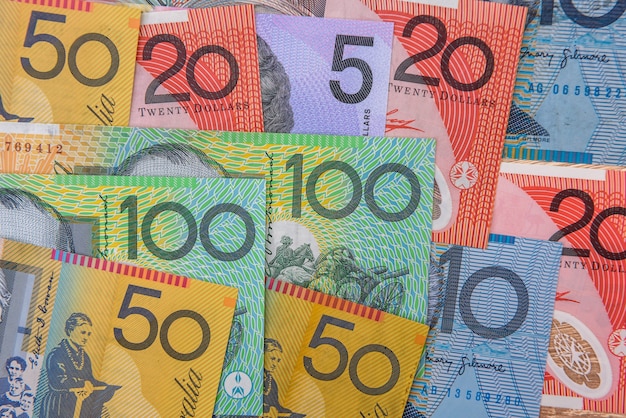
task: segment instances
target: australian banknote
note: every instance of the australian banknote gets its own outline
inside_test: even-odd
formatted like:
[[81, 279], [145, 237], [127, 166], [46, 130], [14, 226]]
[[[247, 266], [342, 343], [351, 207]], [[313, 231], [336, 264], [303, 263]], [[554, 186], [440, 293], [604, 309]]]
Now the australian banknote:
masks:
[[431, 297], [435, 304], [425, 357], [426, 369], [425, 375], [415, 381], [405, 416], [413, 418], [420, 416], [447, 417], [465, 415], [476, 417], [519, 417], [538, 416], [549, 340], [562, 244], [554, 242], [495, 235], [491, 235], [488, 248], [484, 250], [457, 246], [433, 245], [431, 267]]
[[263, 272], [265, 224], [265, 182], [261, 179], [146, 177], [124, 176], [90, 176], [2, 174], [0, 178], [0, 236], [15, 240], [142, 266], [187, 276], [210, 282], [235, 286], [240, 290], [226, 357], [218, 359], [224, 367], [216, 404], [216, 414], [260, 415], [262, 404], [262, 357], [264, 301], [263, 296]]
[[626, 292], [624, 277], [626, 273], [625, 219], [624, 196], [626, 172], [621, 170], [539, 164], [503, 163], [499, 180], [492, 232], [563, 242], [564, 246], [560, 269], [543, 392], [543, 405], [576, 410], [581, 413], [625, 414], [624, 361], [626, 353], [624, 349], [626, 318], [622, 301]]
[[263, 131], [263, 119], [259, 65], [253, 8], [249, 4], [229, 7], [158, 11], [149, 12], [142, 15], [133, 92], [130, 126], [171, 128], [214, 129], [234, 131]]
[[264, 376], [264, 416], [298, 417], [333, 417], [338, 416], [379, 417], [398, 417], [402, 414], [410, 386], [421, 355], [428, 330], [427, 326], [351, 302], [319, 293], [288, 283], [270, 279], [267, 283], [267, 297]]
[[626, 109], [623, 103], [626, 87], [622, 58], [626, 48], [626, 3], [614, 2], [551, 0], [547, 1], [521, 1], [522, 5], [529, 6], [529, 17], [520, 54], [520, 63], [515, 88], [513, 106], [508, 125], [504, 156], [511, 158], [622, 165], [626, 163], [626, 137], [622, 124]]
[[141, 8], [77, 0], [78, 1], [38, 2], [3, 1], [0, 5], [3, 25], [1, 30], [3, 41], [0, 45], [0, 121], [60, 123], [78, 123], [104, 125], [128, 125]]
[[367, 22], [342, 19], [317, 19], [312, 17], [269, 14], [256, 14], [260, 56], [266, 65], [261, 65], [261, 75], [269, 81], [262, 86], [265, 105], [264, 110], [265, 119], [275, 120], [277, 125], [273, 132], [312, 133], [342, 135], [359, 135], [380, 136], [384, 134], [393, 25], [385, 22]]
[[176, 275], [7, 240], [0, 240], [0, 287], [2, 291], [0, 322], [0, 359], [12, 373], [0, 379], [3, 400], [2, 411], [10, 416], [74, 417], [117, 416], [208, 416], [212, 413], [237, 296], [237, 289]]
[[[43, 125], [20, 131], [21, 125], [0, 125], [5, 141], [12, 144], [4, 154], [1, 171], [12, 172], [100, 173], [121, 175], [218, 176], [235, 177], [260, 175], [267, 180], [267, 200], [266, 275], [341, 297], [423, 323], [426, 319], [428, 258], [431, 228], [434, 141], [430, 139], [273, 134]], [[32, 153], [23, 152], [27, 144]]]
[[485, 248], [487, 243], [497, 175], [506, 129], [526, 14], [526, 9], [514, 6], [466, 0], [459, 1], [457, 9], [402, 1], [351, 0], [340, 2], [324, 2], [324, 17], [343, 18], [393, 22], [395, 28], [389, 84], [386, 135], [415, 136], [429, 136], [437, 139], [435, 186], [435, 203], [433, 213], [433, 241]]

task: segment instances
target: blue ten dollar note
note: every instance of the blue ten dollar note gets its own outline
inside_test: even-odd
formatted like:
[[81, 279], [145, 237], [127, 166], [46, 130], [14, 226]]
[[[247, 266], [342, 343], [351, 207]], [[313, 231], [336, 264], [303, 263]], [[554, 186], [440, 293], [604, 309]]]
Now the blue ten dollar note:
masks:
[[511, 158], [624, 165], [626, 161], [626, 131], [624, 121], [626, 114], [626, 75], [623, 58], [626, 51], [626, 2], [622, 1], [558, 0], [522, 0], [523, 5], [529, 6], [529, 19], [520, 53], [520, 62], [507, 134], [504, 156]]
[[405, 416], [415, 418], [424, 414], [429, 417], [519, 417], [538, 416], [551, 326], [561, 250], [561, 243], [492, 235], [487, 250], [437, 244], [433, 246], [431, 262], [431, 297], [436, 301], [425, 353], [426, 369], [424, 378], [415, 379]]

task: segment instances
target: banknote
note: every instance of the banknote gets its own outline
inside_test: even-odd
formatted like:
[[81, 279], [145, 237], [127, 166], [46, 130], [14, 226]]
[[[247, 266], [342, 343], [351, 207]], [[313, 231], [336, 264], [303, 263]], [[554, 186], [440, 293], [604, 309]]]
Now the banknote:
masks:
[[0, 13], [3, 17], [3, 40], [0, 46], [0, 121], [59, 123], [79, 123], [111, 126], [129, 124], [134, 69], [141, 8], [97, 3], [79, 0], [47, 1], [38, 2], [4, 1], [0, 4]]
[[623, 302], [626, 291], [626, 261], [624, 191], [626, 187], [626, 171], [552, 165], [512, 163], [502, 163], [492, 227], [492, 232], [563, 242], [564, 247], [560, 268], [551, 336], [547, 360], [547, 372], [544, 383], [542, 404], [553, 407], [574, 409], [586, 413], [594, 411], [606, 414], [626, 414], [625, 356], [626, 318]]
[[497, 177], [509, 112], [526, 14], [526, 8], [501, 4], [466, 0], [459, 1], [457, 9], [390, 0], [349, 0], [342, 2], [326, 2], [324, 16], [393, 22], [395, 26], [395, 37], [392, 54], [386, 129], [387, 135], [435, 137], [437, 141], [435, 185], [435, 206], [433, 212], [433, 241], [484, 248], [487, 244]]
[[214, 404], [237, 297], [237, 289], [177, 275], [7, 240], [0, 240], [0, 286], [3, 290], [0, 329], [0, 361], [7, 366], [8, 375], [0, 377], [3, 410], [14, 411], [13, 417], [26, 417], [167, 416], [211, 416]]
[[302, 16], [288, 16], [273, 14], [257, 14], [257, 31], [260, 55], [268, 65], [262, 65], [261, 72], [274, 82], [262, 85], [264, 98], [272, 103], [264, 108], [265, 118], [275, 120], [276, 128], [268, 131], [279, 132], [382, 136], [385, 130], [385, 118], [393, 32], [393, 24], [382, 22], [368, 22], [339, 19], [320, 19]]
[[38, 125], [0, 124], [0, 131], [5, 143], [0, 159], [0, 172], [73, 173], [101, 173], [123, 175], [264, 176], [267, 182], [267, 198], [266, 275], [337, 296], [420, 322], [426, 321], [429, 252], [431, 228], [434, 141], [430, 139], [222, 132], [59, 125]]
[[[264, 303], [263, 274], [265, 223], [265, 182], [261, 179], [162, 177], [35, 175], [3, 174], [0, 178], [0, 237], [95, 256], [113, 261], [130, 263], [221, 284], [234, 286], [239, 289], [237, 307], [225, 358], [220, 358], [224, 365], [215, 409], [217, 414], [258, 415], [262, 408], [262, 356]], [[134, 300], [127, 302], [130, 310], [135, 304]], [[140, 336], [131, 340], [140, 342]]]
[[468, 416], [475, 417], [531, 417], [539, 415], [541, 394], [549, 340], [562, 244], [554, 242], [491, 234], [488, 249], [433, 244], [432, 257], [432, 297], [436, 302], [435, 314], [432, 319], [425, 352], [426, 372], [424, 377], [414, 382], [408, 409], [404, 416], [415, 418], [419, 416], [438, 417]]
[[[256, 10], [264, 12], [270, 12], [279, 14], [323, 17], [325, 8], [326, 0], [123, 0], [124, 3], [129, 3], [150, 4], [156, 6], [173, 6], [191, 8], [213, 7], [237, 4], [250, 4], [254, 5]], [[418, 3], [435, 5], [454, 8], [458, 8], [458, 0], [423, 0]]]
[[130, 126], [146, 127], [259, 131], [263, 131], [263, 117], [254, 11], [250, 4], [220, 8], [155, 11], [142, 14], [133, 93]]
[[428, 331], [428, 326], [334, 297], [329, 296], [278, 280], [268, 279], [266, 295], [267, 302], [264, 353], [264, 417], [318, 418], [329, 417], [400, 417], [402, 413], [424, 345]]
[[620, 2], [552, 0], [536, 1], [522, 0], [523, 4], [529, 7], [529, 19], [520, 53], [519, 71], [515, 86], [513, 105], [507, 131], [504, 156], [512, 158], [621, 165], [626, 165], [626, 134], [622, 125], [626, 110], [624, 99], [626, 92], [626, 73], [623, 66], [623, 57], [626, 52], [626, 3]]

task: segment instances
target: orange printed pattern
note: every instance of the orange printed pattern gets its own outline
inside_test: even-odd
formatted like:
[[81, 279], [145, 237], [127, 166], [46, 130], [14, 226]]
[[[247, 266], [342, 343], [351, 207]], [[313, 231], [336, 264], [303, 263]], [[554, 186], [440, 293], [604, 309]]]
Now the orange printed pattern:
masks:
[[11, 0], [17, 2], [35, 5], [63, 8], [72, 10], [90, 12], [92, 8], [93, 3], [88, 1], [76, 0]]
[[139, 28], [134, 24], [140, 19], [141, 8], [74, 0], [29, 0], [23, 1], [7, 1], [0, 3], [0, 13], [7, 18], [3, 20], [5, 37], [0, 45], [0, 98], [2, 110], [0, 121], [46, 123], [80, 123], [107, 126], [128, 126]]
[[[444, 228], [434, 230], [433, 241], [484, 248], [487, 244], [499, 167], [518, 62], [518, 53], [522, 38], [526, 13], [526, 9], [501, 4], [461, 0], [457, 9], [390, 0], [361, 0], [384, 21], [395, 23], [395, 34], [410, 58], [402, 62], [411, 65], [404, 69], [396, 62], [391, 74], [390, 106], [398, 107], [391, 96], [417, 96], [421, 103], [434, 102], [446, 130], [453, 155], [443, 155], [438, 146], [436, 162], [449, 188], [459, 195], [458, 200], [453, 198], [455, 216]], [[422, 81], [401, 79], [403, 71], [405, 76], [422, 75]], [[394, 134], [395, 125], [388, 125], [389, 136]], [[428, 130], [426, 126], [412, 126], [414, 130]], [[399, 110], [389, 107], [389, 115]], [[437, 138], [438, 142], [446, 138]]]
[[286, 282], [267, 277], [266, 282], [266, 288], [272, 290], [307, 301], [339, 310], [379, 322], [383, 319], [385, 312], [343, 299], [312, 290]]

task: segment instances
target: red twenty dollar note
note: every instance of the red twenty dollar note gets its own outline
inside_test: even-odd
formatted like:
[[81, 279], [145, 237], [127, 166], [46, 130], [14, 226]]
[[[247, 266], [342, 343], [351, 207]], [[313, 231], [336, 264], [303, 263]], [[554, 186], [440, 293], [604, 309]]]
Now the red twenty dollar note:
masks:
[[263, 131], [263, 122], [258, 55], [253, 5], [242, 5], [216, 8], [169, 10], [144, 13], [142, 17], [137, 59], [130, 125], [138, 127], [181, 128], [211, 130], [248, 131]]
[[324, 16], [381, 20], [395, 23], [395, 40], [392, 53], [386, 132], [389, 136], [432, 137], [437, 138], [435, 189], [435, 204], [433, 212], [433, 241], [485, 248], [487, 244], [496, 184], [526, 15], [526, 8], [471, 0], [459, 0], [458, 9], [392, 0], [356, 0], [342, 2], [327, 2]]

